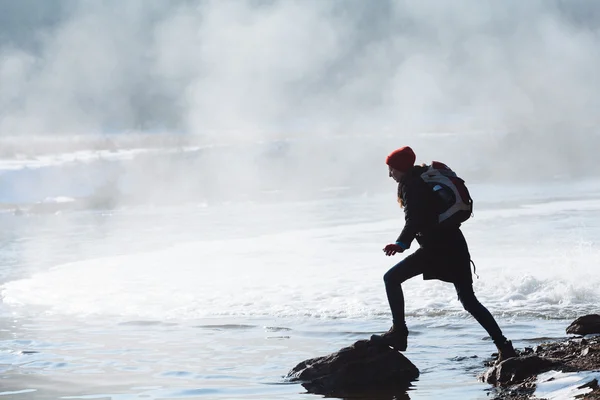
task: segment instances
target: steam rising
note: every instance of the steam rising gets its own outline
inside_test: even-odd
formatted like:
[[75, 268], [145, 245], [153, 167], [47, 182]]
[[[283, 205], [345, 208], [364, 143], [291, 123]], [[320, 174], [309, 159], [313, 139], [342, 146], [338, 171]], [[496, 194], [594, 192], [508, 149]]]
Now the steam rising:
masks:
[[[311, 162], [311, 173], [335, 169], [339, 184], [360, 172], [341, 174], [345, 166], [360, 165], [382, 175], [382, 156], [397, 145], [415, 145], [420, 162], [441, 158], [457, 168], [477, 169], [486, 177], [505, 173], [523, 175], [530, 163], [550, 169], [550, 174], [597, 172], [594, 147], [598, 145], [600, 47], [598, 43], [600, 4], [592, 1], [567, 2], [549, 1], [460, 2], [331, 0], [285, 1], [162, 1], [158, 0], [94, 1], [49, 0], [45, 2], [22, 1], [0, 3], [0, 136], [5, 137], [122, 134], [128, 132], [184, 134], [184, 142], [196, 144], [238, 144], [277, 139], [338, 138], [327, 143], [294, 145], [283, 155], [291, 172], [297, 173], [298, 163], [316, 147], [322, 150]], [[266, 179], [252, 162], [239, 164], [253, 182]], [[421, 133], [455, 133], [460, 138], [422, 140]], [[34, 139], [24, 139], [21, 149]], [[181, 171], [168, 169], [171, 176]]]

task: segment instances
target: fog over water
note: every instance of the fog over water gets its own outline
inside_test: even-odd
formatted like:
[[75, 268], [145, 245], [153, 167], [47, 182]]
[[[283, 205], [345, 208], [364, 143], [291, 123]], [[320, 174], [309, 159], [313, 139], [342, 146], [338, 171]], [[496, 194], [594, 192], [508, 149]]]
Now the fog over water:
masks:
[[[476, 164], [483, 178], [537, 176], [541, 169], [552, 175], [598, 173], [594, 159], [597, 147], [600, 98], [600, 48], [598, 44], [600, 5], [592, 1], [529, 1], [481, 2], [389, 1], [367, 2], [355, 0], [307, 1], [115, 1], [0, 1], [0, 134], [3, 138], [36, 134], [41, 136], [119, 134], [126, 132], [164, 132], [194, 135], [194, 142], [238, 144], [274, 139], [327, 140], [319, 145], [291, 142], [286, 154], [291, 174], [299, 168], [308, 175], [333, 168], [341, 181], [356, 174], [351, 165], [377, 173], [383, 152], [402, 144], [415, 144], [419, 161], [443, 159], [458, 169]], [[434, 138], [419, 146], [419, 133], [457, 133], [464, 138], [448, 148], [446, 142]], [[227, 166], [242, 169], [252, 179], [256, 178], [254, 160], [230, 156]], [[307, 166], [305, 152], [312, 153], [312, 162]], [[350, 138], [362, 136], [358, 144]]]

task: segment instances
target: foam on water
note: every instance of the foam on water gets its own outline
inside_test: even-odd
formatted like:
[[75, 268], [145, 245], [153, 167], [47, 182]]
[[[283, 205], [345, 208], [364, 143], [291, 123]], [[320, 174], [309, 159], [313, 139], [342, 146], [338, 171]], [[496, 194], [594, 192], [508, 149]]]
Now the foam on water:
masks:
[[[347, 318], [389, 318], [389, 313], [381, 276], [399, 257], [392, 259], [383, 256], [380, 248], [398, 233], [398, 219], [392, 220], [336, 224], [318, 228], [280, 231], [274, 234], [225, 240], [204, 240], [178, 244], [169, 248], [141, 253], [93, 259], [61, 265], [28, 278], [7, 283], [3, 288], [3, 301], [10, 305], [37, 306], [50, 313], [83, 315], [102, 314], [148, 319], [193, 319], [212, 316], [249, 316]], [[595, 241], [600, 229], [600, 200], [562, 201], [508, 209], [479, 211], [464, 227], [480, 277], [474, 284], [479, 298], [494, 313], [509, 316], [521, 315], [545, 318], [569, 318], [595, 310], [599, 300], [600, 279], [592, 267], [600, 263], [600, 253]], [[428, 282], [415, 278], [405, 283], [408, 314], [416, 315], [464, 314], [451, 285], [436, 281]], [[268, 212], [268, 208], [250, 208], [246, 212]], [[24, 313], [39, 308], [22, 307]], [[299, 212], [295, 206], [290, 206], [290, 213]], [[369, 199], [359, 198], [354, 202], [365, 202]]]

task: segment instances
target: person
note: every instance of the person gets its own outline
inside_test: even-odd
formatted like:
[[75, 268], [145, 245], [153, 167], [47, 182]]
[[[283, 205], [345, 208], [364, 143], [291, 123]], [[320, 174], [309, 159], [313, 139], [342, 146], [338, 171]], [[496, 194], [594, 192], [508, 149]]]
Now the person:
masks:
[[405, 310], [404, 297], [401, 284], [407, 280], [421, 274], [425, 280], [436, 279], [454, 284], [459, 300], [466, 311], [470, 313], [487, 332], [498, 348], [498, 361], [517, 356], [510, 340], [506, 338], [492, 315], [478, 300], [473, 291], [471, 271], [471, 259], [466, 241], [460, 229], [460, 222], [451, 218], [441, 223], [439, 217], [444, 208], [443, 203], [434, 190], [421, 176], [431, 167], [424, 165], [414, 165], [416, 157], [411, 147], [405, 146], [394, 151], [385, 159], [389, 169], [389, 176], [398, 182], [398, 201], [404, 210], [405, 218], [405, 225], [395, 243], [386, 245], [383, 251], [388, 257], [403, 252], [410, 248], [413, 240], [417, 241], [420, 247], [389, 270], [384, 276], [385, 288], [394, 323], [389, 331], [381, 335], [373, 335], [372, 339], [382, 341], [400, 351], [405, 351], [407, 347], [408, 330], [405, 320]]

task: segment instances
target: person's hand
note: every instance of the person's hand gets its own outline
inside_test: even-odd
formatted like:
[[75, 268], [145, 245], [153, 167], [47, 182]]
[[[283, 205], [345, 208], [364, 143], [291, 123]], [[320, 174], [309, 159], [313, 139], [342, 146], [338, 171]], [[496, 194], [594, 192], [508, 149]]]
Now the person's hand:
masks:
[[385, 246], [383, 250], [385, 252], [386, 256], [391, 256], [396, 254], [397, 253], [402, 253], [405, 249], [399, 245], [397, 244], [389, 244]]

